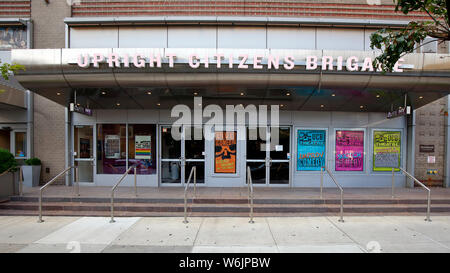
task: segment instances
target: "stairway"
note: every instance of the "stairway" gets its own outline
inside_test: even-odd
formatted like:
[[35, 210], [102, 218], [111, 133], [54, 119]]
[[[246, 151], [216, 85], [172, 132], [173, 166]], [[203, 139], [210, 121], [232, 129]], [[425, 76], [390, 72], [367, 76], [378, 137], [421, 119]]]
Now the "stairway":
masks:
[[[323, 199], [318, 198], [300, 199], [270, 199], [256, 198], [254, 202], [254, 216], [308, 216], [339, 215], [340, 199]], [[426, 199], [387, 198], [385, 199], [344, 199], [344, 215], [426, 215]], [[102, 197], [43, 197], [43, 214], [58, 216], [110, 216], [110, 199]], [[117, 197], [115, 201], [114, 211], [116, 216], [183, 216], [184, 206], [184, 199], [180, 198], [123, 198]], [[249, 206], [246, 198], [198, 198], [188, 200], [188, 206], [189, 216], [241, 216], [245, 217], [249, 215]], [[0, 203], [0, 215], [38, 215], [38, 197], [12, 196], [9, 201]], [[450, 199], [432, 199], [431, 214], [450, 214]]]

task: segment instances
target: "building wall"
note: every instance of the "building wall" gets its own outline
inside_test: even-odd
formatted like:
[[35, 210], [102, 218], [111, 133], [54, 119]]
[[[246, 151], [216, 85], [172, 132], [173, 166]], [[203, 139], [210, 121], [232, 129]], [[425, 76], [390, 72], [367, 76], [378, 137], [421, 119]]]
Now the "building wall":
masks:
[[[34, 99], [34, 155], [42, 160], [41, 182], [47, 182], [52, 178], [64, 170], [65, 166], [65, 114], [64, 107], [39, 95], [35, 94]], [[56, 182], [61, 185], [65, 182], [63, 178]], [[47, 168], [49, 168], [49, 173], [45, 172]]]
[[47, 4], [44, 0], [31, 0], [31, 16], [34, 26], [34, 48], [65, 48], [65, 25], [63, 22], [65, 17], [70, 17], [71, 9], [65, 0], [51, 1]]
[[[445, 134], [445, 114], [448, 110], [447, 97], [442, 98], [416, 110], [416, 138], [415, 147], [416, 151], [415, 166], [415, 176], [421, 181], [425, 181], [428, 185], [443, 186], [443, 181], [445, 161], [445, 147], [446, 143]], [[434, 152], [428, 153], [420, 152], [420, 145], [434, 145]], [[435, 156], [436, 164], [428, 163], [428, 156]], [[427, 174], [427, 170], [437, 170], [437, 174]]]
[[31, 16], [31, 0], [0, 0], [0, 17], [9, 18], [14, 17], [27, 18]]

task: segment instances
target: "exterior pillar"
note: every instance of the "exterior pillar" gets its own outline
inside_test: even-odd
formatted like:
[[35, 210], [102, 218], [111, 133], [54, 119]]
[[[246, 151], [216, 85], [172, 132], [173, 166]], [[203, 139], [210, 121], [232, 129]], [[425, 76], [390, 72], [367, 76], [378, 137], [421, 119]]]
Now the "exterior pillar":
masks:
[[[415, 116], [417, 111], [413, 110], [411, 115], [410, 116], [406, 116], [407, 134], [407, 162], [406, 171], [412, 175], [414, 176], [415, 174], [415, 137], [416, 121]], [[414, 186], [414, 181], [406, 176], [405, 177], [406, 182], [405, 186], [409, 188], [413, 188]]]
[[[71, 128], [71, 112], [70, 112], [68, 107], [65, 107], [65, 145], [66, 149], [65, 156], [65, 168], [67, 168], [71, 166], [72, 162], [71, 163], [72, 150], [71, 143], [72, 143], [71, 139], [72, 135]], [[65, 178], [65, 182], [66, 186], [68, 186], [72, 184], [72, 172], [70, 171], [66, 173]]]
[[444, 127], [445, 133], [445, 146], [444, 165], [444, 187], [450, 188], [450, 119], [448, 115], [450, 111], [450, 96], [447, 96], [447, 101], [446, 105], [447, 113], [445, 117]]

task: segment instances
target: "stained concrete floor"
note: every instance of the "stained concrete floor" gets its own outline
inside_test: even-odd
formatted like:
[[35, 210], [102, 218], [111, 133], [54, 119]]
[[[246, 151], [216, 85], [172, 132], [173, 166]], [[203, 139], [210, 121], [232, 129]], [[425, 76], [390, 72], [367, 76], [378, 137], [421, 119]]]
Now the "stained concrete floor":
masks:
[[433, 216], [431, 222], [425, 222], [423, 216], [347, 216], [344, 223], [339, 222], [337, 217], [257, 217], [254, 224], [249, 224], [246, 217], [206, 217], [190, 218], [186, 225], [181, 217], [117, 217], [115, 223], [110, 223], [107, 217], [45, 217], [43, 223], [37, 223], [37, 217], [11, 216], [0, 216], [0, 252], [89, 252], [93, 253], [104, 252], [202, 252], [215, 253], [232, 252], [259, 253], [270, 252], [370, 252], [450, 252], [450, 216]]

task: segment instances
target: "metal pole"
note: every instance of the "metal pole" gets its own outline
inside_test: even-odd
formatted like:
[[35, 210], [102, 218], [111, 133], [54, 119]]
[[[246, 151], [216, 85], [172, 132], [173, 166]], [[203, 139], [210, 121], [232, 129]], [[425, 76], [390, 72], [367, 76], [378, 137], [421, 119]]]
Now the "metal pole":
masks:
[[186, 224], [188, 223], [187, 216], [187, 194], [186, 189], [185, 187], [184, 198], [184, 219], [183, 223]]
[[112, 190], [111, 195], [111, 218], [110, 223], [114, 223], [115, 222], [114, 217], [114, 190]]
[[194, 168], [194, 199], [196, 196], [196, 166], [192, 167]]
[[42, 223], [43, 222], [42, 217], [42, 190], [40, 190], [39, 201], [39, 216], [38, 223]]
[[137, 198], [137, 167], [135, 167], [134, 170], [134, 187], [135, 195]]
[[432, 191], [428, 190], [428, 194], [427, 207], [427, 215], [425, 221], [431, 222], [430, 215], [431, 198], [431, 192]]
[[23, 194], [23, 179], [22, 166], [20, 166], [19, 171], [19, 195], [22, 196]]
[[341, 199], [340, 203], [341, 201], [340, 214], [340, 219], [337, 221], [342, 222], [344, 222], [343, 215], [343, 191], [341, 188]]
[[76, 187], [76, 191], [77, 189], [76, 194], [78, 196], [80, 196], [79, 181], [79, 171], [78, 167], [79, 166], [75, 167], [75, 171]]
[[396, 197], [394, 195], [395, 182], [394, 177], [394, 168], [392, 168], [392, 189], [391, 196], [392, 198]]
[[320, 183], [321, 181], [320, 190], [320, 198], [323, 199], [323, 167], [321, 167], [321, 178]]

